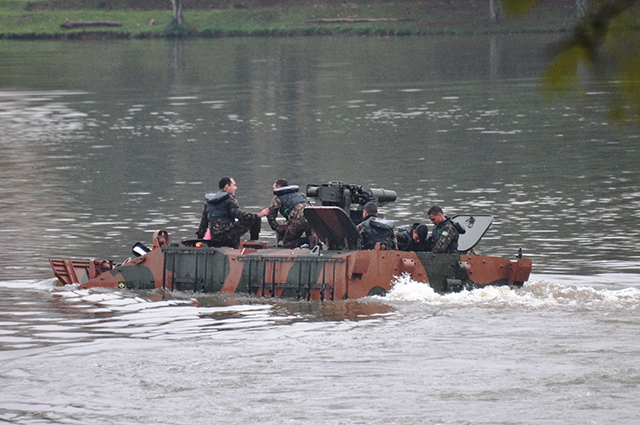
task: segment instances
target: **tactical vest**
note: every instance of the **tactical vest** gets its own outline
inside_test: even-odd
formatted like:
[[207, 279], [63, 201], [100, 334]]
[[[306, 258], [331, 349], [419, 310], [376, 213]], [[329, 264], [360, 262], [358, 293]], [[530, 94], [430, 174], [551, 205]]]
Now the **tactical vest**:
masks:
[[455, 232], [455, 237], [447, 247], [445, 250], [445, 253], [453, 253], [457, 252], [458, 244], [459, 232], [456, 225], [454, 223], [449, 217], [446, 217], [446, 220], [439, 225], [434, 226], [433, 233], [433, 244], [435, 245], [440, 238], [443, 231], [445, 227]]
[[396, 248], [392, 246], [394, 234], [393, 230], [395, 223], [393, 220], [388, 220], [376, 217], [371, 217], [362, 222], [364, 226], [364, 230], [366, 235], [364, 243], [363, 249], [374, 249], [377, 242], [386, 244], [389, 249]]
[[222, 190], [216, 193], [210, 193], [205, 195], [207, 214], [210, 226], [213, 221], [223, 220], [233, 222], [235, 218], [230, 213], [229, 205], [230, 193]]
[[[405, 229], [399, 229], [397, 238], [398, 246], [399, 251], [407, 251], [411, 249], [413, 244], [413, 234], [411, 229]], [[405, 242], [401, 247], [401, 241]]]
[[289, 214], [294, 208], [296, 206], [303, 203], [306, 204], [310, 204], [306, 198], [303, 194], [299, 192], [299, 186], [295, 185], [291, 185], [275, 189], [273, 192], [275, 196], [277, 196], [281, 204], [280, 210], [279, 210], [283, 217], [289, 220]]

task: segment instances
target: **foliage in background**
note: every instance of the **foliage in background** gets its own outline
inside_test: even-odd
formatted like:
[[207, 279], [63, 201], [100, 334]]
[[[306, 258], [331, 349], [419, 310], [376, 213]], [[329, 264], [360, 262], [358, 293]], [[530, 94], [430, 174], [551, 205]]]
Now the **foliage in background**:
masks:
[[[605, 90], [611, 93], [610, 104], [610, 117], [618, 122], [634, 122], [640, 125], [640, 25], [638, 0], [589, 0], [586, 14], [575, 26], [571, 33], [558, 47], [554, 56], [543, 77], [545, 93], [550, 98], [563, 93], [571, 92], [584, 94], [591, 90]], [[513, 13], [525, 13], [530, 10], [537, 4], [539, 0], [503, 0], [504, 10]]]
[[[384, 35], [480, 34], [553, 32], [566, 31], [574, 24], [574, 11], [573, 0], [549, 0], [535, 12], [520, 19], [507, 18], [491, 23], [488, 0], [254, 0], [184, 0], [184, 20], [189, 37], [336, 35]], [[135, 37], [160, 37], [177, 29], [171, 24], [172, 0], [0, 0], [0, 38], [108, 38], [113, 35]], [[70, 30], [59, 28], [66, 18], [72, 21], [90, 20], [121, 21], [122, 28], [86, 28]], [[334, 22], [316, 22], [322, 19]]]
[[174, 16], [164, 29], [160, 33], [162, 37], [169, 38], [183, 38], [188, 36], [188, 30], [185, 24], [179, 23], [177, 18]]

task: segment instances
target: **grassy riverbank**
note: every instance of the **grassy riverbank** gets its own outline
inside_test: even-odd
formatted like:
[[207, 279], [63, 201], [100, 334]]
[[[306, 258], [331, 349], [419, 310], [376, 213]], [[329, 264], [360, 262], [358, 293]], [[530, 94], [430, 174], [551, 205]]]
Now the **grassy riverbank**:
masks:
[[[412, 1], [358, 0], [345, 1], [327, 0], [186, 0], [184, 12], [185, 29], [178, 33], [190, 37], [349, 35], [393, 35], [397, 36], [443, 34], [512, 33], [553, 32], [566, 31], [575, 21], [575, 0], [546, 0], [532, 13], [520, 19], [505, 16], [497, 23], [490, 21], [489, 0], [416, 0]], [[0, 0], [0, 39], [73, 39], [96, 38], [154, 38], [177, 33], [171, 23], [173, 19], [170, 0]], [[121, 26], [100, 26], [65, 29], [60, 25], [66, 22], [106, 21], [117, 22]]]

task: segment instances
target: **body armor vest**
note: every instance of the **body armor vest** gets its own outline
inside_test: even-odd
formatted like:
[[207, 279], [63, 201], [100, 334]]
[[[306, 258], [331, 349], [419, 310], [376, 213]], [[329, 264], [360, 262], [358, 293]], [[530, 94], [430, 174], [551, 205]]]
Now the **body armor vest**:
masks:
[[274, 195], [277, 196], [281, 204], [280, 210], [279, 210], [283, 217], [289, 220], [289, 215], [293, 208], [298, 205], [303, 203], [308, 205], [309, 203], [305, 196], [299, 192], [299, 186], [295, 185], [290, 186], [282, 187], [274, 190]]
[[363, 221], [366, 237], [364, 244], [363, 249], [374, 249], [377, 242], [387, 244], [387, 247], [391, 249], [394, 235], [393, 229], [395, 224], [393, 220], [388, 220], [376, 217], [372, 217]]
[[455, 237], [450, 243], [445, 250], [445, 253], [457, 253], [459, 233], [458, 228], [450, 218], [446, 216], [446, 220], [439, 225], [434, 227], [433, 232], [433, 245], [440, 239], [442, 232], [446, 227], [454, 230], [449, 230], [455, 232]]
[[223, 220], [233, 222], [235, 218], [230, 215], [229, 206], [230, 193], [222, 190], [214, 194], [208, 194], [205, 196], [208, 220], [210, 225], [213, 221]]

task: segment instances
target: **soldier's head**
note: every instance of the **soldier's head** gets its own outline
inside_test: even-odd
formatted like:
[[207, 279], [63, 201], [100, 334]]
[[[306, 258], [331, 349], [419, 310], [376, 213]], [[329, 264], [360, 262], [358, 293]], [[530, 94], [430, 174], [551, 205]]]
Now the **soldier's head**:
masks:
[[429, 219], [436, 225], [438, 225], [446, 220], [444, 216], [442, 208], [437, 205], [434, 205], [429, 209], [428, 214]]
[[273, 185], [273, 188], [274, 190], [278, 188], [285, 187], [289, 185], [287, 180], [285, 179], [277, 179]]
[[428, 231], [428, 229], [426, 225], [422, 224], [418, 226], [413, 230], [413, 238], [416, 243], [418, 243], [422, 242], [427, 239]]
[[227, 176], [223, 176], [219, 181], [219, 189], [222, 190], [226, 191], [233, 195], [234, 195], [237, 189], [237, 187], [236, 183], [233, 178]]
[[378, 210], [377, 206], [374, 202], [370, 201], [365, 204], [363, 208], [363, 217], [372, 216], [377, 216], [378, 212]]

